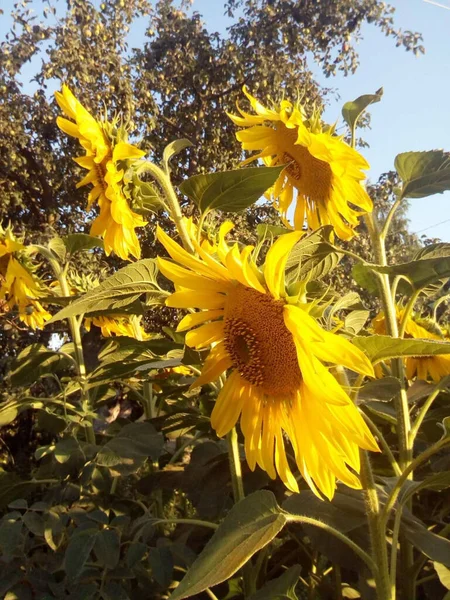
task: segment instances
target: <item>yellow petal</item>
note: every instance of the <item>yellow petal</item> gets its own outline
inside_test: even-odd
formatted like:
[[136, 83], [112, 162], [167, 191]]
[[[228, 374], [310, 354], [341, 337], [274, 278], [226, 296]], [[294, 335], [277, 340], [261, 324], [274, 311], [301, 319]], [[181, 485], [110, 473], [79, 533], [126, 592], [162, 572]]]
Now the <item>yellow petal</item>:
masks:
[[177, 332], [185, 331], [203, 323], [206, 321], [212, 321], [219, 318], [223, 316], [224, 311], [220, 309], [216, 310], [209, 310], [201, 312], [191, 313], [187, 314], [180, 322], [177, 327]]
[[189, 347], [193, 347], [197, 349], [201, 349], [211, 345], [212, 343], [224, 340], [224, 325], [223, 321], [216, 321], [214, 322], [208, 323], [201, 326], [188, 332], [185, 339], [186, 343]]
[[282, 235], [272, 246], [268, 252], [265, 262], [264, 275], [267, 286], [275, 299], [279, 299], [285, 292], [284, 276], [287, 259], [293, 247], [305, 233], [300, 231], [296, 231], [291, 233]]

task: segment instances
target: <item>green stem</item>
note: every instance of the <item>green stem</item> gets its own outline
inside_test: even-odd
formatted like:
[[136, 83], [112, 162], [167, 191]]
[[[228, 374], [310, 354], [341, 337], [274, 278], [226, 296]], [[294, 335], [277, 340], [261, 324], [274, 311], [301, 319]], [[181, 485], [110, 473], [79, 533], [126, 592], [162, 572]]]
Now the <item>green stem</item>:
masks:
[[390, 568], [391, 588], [393, 591], [393, 600], [395, 600], [396, 581], [397, 565], [397, 557], [399, 541], [399, 536], [403, 507], [399, 506], [396, 512], [394, 522], [392, 537], [391, 551], [390, 564]]
[[396, 476], [400, 476], [402, 472], [399, 465], [394, 456], [391, 450], [389, 445], [385, 439], [381, 431], [372, 420], [369, 416], [364, 413], [365, 412], [360, 411], [365, 421], [368, 425], [371, 430], [377, 437], [382, 447], [384, 453], [387, 457]]
[[143, 386], [143, 396], [142, 394], [143, 401], [144, 415], [147, 420], [151, 419], [155, 417], [154, 411], [153, 388], [152, 383], [148, 381], [144, 381]]
[[368, 521], [371, 543], [372, 556], [378, 568], [377, 571], [376, 582], [377, 596], [379, 600], [392, 600], [392, 591], [390, 583], [388, 557], [385, 530], [380, 515], [381, 514], [378, 496], [368, 455], [366, 451], [360, 450], [361, 462], [361, 467], [360, 476], [362, 487], [364, 491], [366, 503], [366, 513]]
[[416, 302], [416, 301], [420, 294], [420, 290], [415, 290], [411, 296], [404, 310], [400, 325], [399, 334], [399, 338], [404, 336], [408, 320]]
[[421, 408], [417, 417], [409, 433], [410, 444], [413, 445], [416, 436], [424, 419], [425, 419], [427, 413], [434, 401], [439, 394], [442, 389], [438, 386], [428, 397]]
[[391, 208], [388, 214], [385, 222], [381, 231], [380, 236], [383, 241], [385, 241], [387, 236], [392, 219], [403, 198], [400, 193], [396, 199]]
[[412, 461], [405, 469], [402, 474], [398, 479], [394, 487], [391, 491], [382, 511], [381, 515], [384, 525], [386, 525], [391, 511], [393, 508], [401, 491], [403, 485], [409, 478], [410, 474], [433, 455], [447, 445], [450, 444], [450, 437], [447, 437], [440, 440], [431, 446]]
[[[85, 412], [90, 412], [92, 407], [90, 402], [89, 393], [86, 388], [87, 380], [87, 373], [84, 358], [80, 328], [80, 322], [74, 317], [69, 317], [68, 319], [75, 350], [75, 356], [77, 364], [81, 390], [81, 401], [82, 407]], [[85, 423], [84, 427], [87, 442], [95, 445], [96, 440], [91, 417], [85, 417]], [[64, 296], [70, 296], [70, 291], [67, 280], [65, 270], [59, 269], [57, 275], [61, 290]]]
[[218, 524], [211, 522], [201, 520], [197, 519], [185, 519], [181, 518], [179, 519], [175, 518], [171, 519], [166, 519], [163, 518], [159, 519], [152, 520], [152, 523], [156, 525], [161, 524], [185, 524], [195, 526], [200, 526], [216, 530], [219, 526]]
[[185, 249], [192, 254], [194, 253], [194, 249], [189, 234], [183, 221], [183, 217], [177, 196], [167, 173], [155, 164], [149, 162], [145, 162], [138, 168], [138, 174], [145, 172], [149, 172], [155, 179], [162, 189], [166, 198], [170, 213], [170, 215], [174, 221]]
[[[244, 491], [240, 458], [237, 432], [234, 427], [227, 435], [228, 453], [232, 486], [234, 499], [234, 502], [237, 503], [244, 499], [245, 495]], [[243, 579], [244, 597], [246, 598], [253, 593], [253, 577], [251, 559], [246, 563], [244, 564], [242, 569]]]
[[374, 577], [378, 578], [378, 565], [370, 555], [363, 550], [354, 542], [344, 534], [322, 521], [309, 517], [291, 514], [285, 514], [288, 523], [299, 523], [311, 525], [317, 527], [326, 531], [344, 543], [350, 548], [363, 560], [370, 570]]

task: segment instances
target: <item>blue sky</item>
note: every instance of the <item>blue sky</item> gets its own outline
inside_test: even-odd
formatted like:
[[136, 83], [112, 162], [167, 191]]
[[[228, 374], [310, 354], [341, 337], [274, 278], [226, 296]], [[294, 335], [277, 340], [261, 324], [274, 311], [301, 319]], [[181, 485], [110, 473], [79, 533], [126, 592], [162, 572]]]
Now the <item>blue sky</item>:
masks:
[[[327, 87], [333, 87], [341, 98], [331, 99], [325, 114], [326, 121], [333, 122], [339, 117], [342, 104], [363, 94], [371, 93], [383, 86], [384, 96], [381, 102], [371, 107], [372, 129], [363, 134], [371, 147], [363, 151], [371, 166], [369, 177], [374, 181], [382, 172], [392, 169], [396, 154], [411, 150], [450, 149], [450, 111], [447, 104], [450, 93], [450, 0], [434, 0], [444, 8], [419, 0], [391, 0], [390, 4], [396, 7], [396, 24], [404, 30], [420, 31], [423, 35], [426, 54], [418, 57], [395, 46], [394, 40], [385, 37], [376, 27], [366, 24], [363, 30], [363, 40], [359, 43], [360, 66], [355, 75], [347, 77], [339, 76], [327, 79], [322, 75], [319, 66], [313, 68], [320, 83]], [[428, 198], [411, 200], [409, 215], [411, 231], [431, 237], [438, 237], [445, 241], [450, 241], [450, 192]], [[209, 29], [223, 32], [229, 22], [223, 15], [223, 0], [194, 0], [193, 9], [201, 13]], [[0, 20], [0, 40], [11, 23], [6, 13]], [[33, 65], [26, 65], [22, 79], [27, 82], [34, 70]], [[133, 30], [132, 45], [137, 45], [137, 41], [144, 28], [142, 21], [141, 32]], [[1, 0], [0, 4], [4, 11], [13, 0]], [[42, 0], [33, 0], [32, 5], [39, 12]], [[24, 90], [35, 88], [26, 84]]]

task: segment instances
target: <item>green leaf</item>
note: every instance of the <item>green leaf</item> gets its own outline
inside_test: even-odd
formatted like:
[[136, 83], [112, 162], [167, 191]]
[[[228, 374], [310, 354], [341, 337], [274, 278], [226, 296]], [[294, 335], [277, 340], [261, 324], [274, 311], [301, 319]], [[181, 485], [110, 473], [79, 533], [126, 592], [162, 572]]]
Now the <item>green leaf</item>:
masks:
[[66, 247], [64, 243], [63, 239], [58, 236], [53, 237], [48, 243], [48, 248], [54, 253], [61, 263], [64, 263], [66, 255]]
[[126, 564], [128, 568], [132, 568], [140, 562], [143, 558], [147, 552], [147, 545], [141, 542], [137, 541], [133, 541], [128, 547], [126, 554]]
[[406, 491], [401, 498], [401, 503], [404, 504], [415, 494], [425, 489], [430, 489], [436, 491], [441, 491], [450, 487], [450, 474], [449, 470], [444, 472], [436, 473], [428, 477], [422, 481], [411, 482]]
[[388, 402], [394, 398], [401, 391], [401, 385], [399, 379], [392, 377], [385, 377], [382, 379], [374, 380], [367, 383], [361, 388], [358, 394], [358, 402], [365, 402], [374, 400], [384, 402]]
[[70, 579], [77, 579], [81, 574], [93, 548], [98, 534], [98, 529], [91, 528], [75, 532], [70, 539], [65, 553], [64, 562], [64, 567], [67, 574]]
[[369, 267], [358, 263], [353, 266], [352, 270], [352, 274], [353, 278], [358, 285], [373, 295], [378, 296], [379, 292], [378, 281], [377, 277], [373, 270]]
[[286, 227], [262, 223], [262, 224], [257, 225], [256, 229], [257, 235], [259, 239], [264, 239], [271, 238], [286, 234], [292, 231], [286, 228]]
[[286, 516], [277, 504], [274, 495], [268, 491], [258, 491], [246, 497], [232, 508], [172, 595], [170, 600], [180, 600], [198, 594], [207, 588], [216, 585], [229, 578], [259, 550], [268, 544], [282, 529], [286, 523]]
[[250, 596], [248, 600], [298, 600], [295, 590], [296, 585], [301, 572], [301, 565], [293, 565], [278, 578], [267, 583], [259, 590]]
[[346, 315], [344, 322], [344, 326], [346, 330], [355, 335], [363, 328], [368, 319], [370, 315], [370, 311], [366, 310], [355, 310]]
[[368, 106], [381, 100], [383, 93], [383, 88], [380, 88], [373, 94], [362, 95], [353, 101], [346, 102], [342, 109], [342, 115], [344, 119], [352, 131], [362, 113], [365, 111]]
[[100, 238], [83, 233], [76, 233], [74, 234], [69, 234], [61, 239], [64, 245], [68, 254], [73, 255], [79, 251], [90, 250], [96, 247], [103, 248], [103, 242]]
[[154, 304], [162, 304], [168, 293], [163, 291], [157, 286], [156, 278], [158, 271], [155, 259], [144, 259], [123, 268], [105, 280], [97, 287], [58, 312], [49, 322], [55, 322], [70, 317], [86, 314], [95, 313], [102, 310], [116, 309], [124, 307], [136, 301], [142, 293], [146, 293]]
[[432, 560], [443, 564], [450, 567], [450, 541], [428, 530], [424, 523], [412, 515], [404, 507], [401, 523], [401, 531], [407, 540], [422, 552], [426, 556]]
[[395, 162], [395, 167], [403, 182], [401, 193], [401, 198], [420, 198], [443, 192], [450, 189], [450, 154], [441, 150], [433, 150], [422, 152], [408, 152], [397, 155]]
[[168, 144], [165, 148], [163, 152], [163, 161], [164, 169], [169, 173], [169, 164], [172, 157], [179, 153], [186, 148], [193, 146], [190, 140], [185, 138], [183, 138], [174, 141]]
[[8, 402], [1, 406], [0, 407], [0, 428], [8, 425], [15, 420], [19, 412], [16, 402], [10, 403]]
[[180, 186], [181, 192], [193, 200], [203, 214], [213, 209], [229, 212], [240, 212], [260, 199], [264, 192], [273, 185], [284, 168], [284, 165], [277, 167], [254, 167], [215, 173], [196, 175], [184, 181]]
[[21, 351], [17, 357], [13, 361], [11, 370], [9, 374], [11, 384], [14, 386], [24, 386], [33, 384], [41, 377], [47, 374], [59, 372], [66, 369], [72, 365], [71, 361], [65, 356], [57, 352], [47, 349], [43, 344], [32, 344]]
[[161, 453], [163, 447], [164, 441], [162, 434], [158, 433], [150, 423], [144, 422], [136, 422], [124, 426], [117, 435], [107, 442], [99, 452], [96, 458], [97, 465], [107, 467], [120, 474], [129, 474], [134, 472], [144, 463], [146, 459], [157, 460]]
[[411, 338], [405, 339], [395, 338], [388, 336], [374, 335], [365, 337], [356, 337], [352, 339], [353, 343], [368, 356], [372, 363], [377, 363], [383, 360], [388, 360], [393, 358], [404, 357], [433, 356], [445, 354], [450, 354], [450, 342], [433, 341], [426, 339], [415, 339]]
[[392, 276], [396, 276], [401, 275], [407, 278], [414, 290], [420, 290], [440, 280], [450, 277], [450, 255], [433, 258], [423, 258], [405, 263], [385, 267], [379, 266], [373, 267], [373, 270], [382, 273], [386, 273]]
[[450, 590], [450, 569], [446, 567], [446, 566], [442, 564], [437, 562], [433, 562], [433, 565], [438, 575], [439, 579], [441, 583], [446, 589]]
[[338, 249], [333, 246], [329, 241], [332, 234], [332, 226], [324, 226], [311, 234], [303, 238], [295, 245], [288, 258], [286, 265], [285, 278], [288, 285], [298, 281], [307, 281], [320, 279], [329, 273], [339, 262], [342, 256]]
[[120, 538], [118, 532], [115, 530], [104, 529], [98, 533], [95, 540], [94, 549], [94, 553], [97, 559], [102, 565], [109, 569], [113, 569], [118, 565], [120, 554]]

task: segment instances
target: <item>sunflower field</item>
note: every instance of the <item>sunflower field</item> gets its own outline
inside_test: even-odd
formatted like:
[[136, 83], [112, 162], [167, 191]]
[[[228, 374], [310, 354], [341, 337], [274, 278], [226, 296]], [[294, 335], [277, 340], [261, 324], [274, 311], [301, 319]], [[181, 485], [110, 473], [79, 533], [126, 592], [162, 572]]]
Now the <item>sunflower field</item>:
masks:
[[[188, 4], [110, 1], [102, 4], [70, 0], [65, 9], [48, 1], [49, 25], [36, 24], [27, 1], [15, 5], [13, 34], [2, 44], [0, 117], [7, 125], [1, 139], [0, 306], [1, 310], [0, 487], [0, 596], [6, 600], [181, 600], [185, 598], [221, 600], [429, 600], [450, 598], [450, 323], [449, 319], [450, 243], [428, 241], [425, 245], [403, 229], [408, 200], [450, 191], [450, 154], [442, 150], [407, 151], [392, 157], [396, 168], [376, 185], [365, 185], [369, 167], [360, 138], [383, 95], [383, 89], [343, 103], [339, 129], [323, 120], [323, 98], [310, 73], [303, 72], [301, 92], [297, 84], [299, 58], [306, 50], [320, 56], [326, 72], [354, 70], [355, 51], [340, 44], [365, 21], [373, 22], [406, 49], [421, 53], [420, 35], [394, 31], [390, 8], [383, 3], [362, 1], [356, 17], [353, 1], [325, 2], [322, 14], [312, 2], [227, 0], [229, 17], [241, 9], [250, 21], [237, 20], [228, 39], [209, 38], [197, 14], [189, 17]], [[23, 66], [38, 50], [43, 39], [49, 54], [35, 80], [41, 88], [32, 96], [22, 93], [18, 76]], [[128, 55], [124, 32], [138, 15], [150, 20], [146, 49]], [[286, 36], [279, 44], [294, 60], [276, 70], [270, 27]], [[261, 52], [253, 67], [242, 42], [255, 36], [251, 20], [261, 25]], [[168, 52], [193, 61], [195, 77], [164, 62]], [[219, 82], [214, 59], [231, 71]], [[307, 30], [302, 49], [293, 33], [300, 26]], [[105, 62], [100, 75], [95, 51]], [[51, 94], [47, 82], [58, 82]]]

